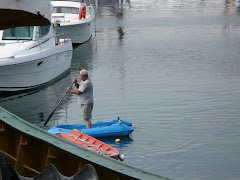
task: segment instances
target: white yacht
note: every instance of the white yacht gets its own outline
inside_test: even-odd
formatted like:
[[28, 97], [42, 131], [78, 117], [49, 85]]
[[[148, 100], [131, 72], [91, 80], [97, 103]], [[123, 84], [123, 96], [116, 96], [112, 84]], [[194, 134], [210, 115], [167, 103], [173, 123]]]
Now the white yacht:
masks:
[[71, 40], [62, 38], [56, 38], [54, 35], [52, 24], [51, 26], [32, 26], [16, 27], [3, 30], [0, 31], [0, 91], [16, 91], [29, 89], [38, 87], [47, 83], [53, 80], [62, 74], [70, 68], [72, 56], [72, 44]]
[[93, 31], [95, 14], [94, 9], [90, 2], [86, 2], [85, 0], [80, 0], [80, 2], [66, 1], [51, 1], [52, 4], [54, 8], [52, 15], [52, 21], [55, 26], [53, 27], [56, 29], [56, 33], [60, 34], [64, 34], [65, 36], [66, 37], [72, 40], [72, 43], [83, 43], [90, 39], [91, 36]]

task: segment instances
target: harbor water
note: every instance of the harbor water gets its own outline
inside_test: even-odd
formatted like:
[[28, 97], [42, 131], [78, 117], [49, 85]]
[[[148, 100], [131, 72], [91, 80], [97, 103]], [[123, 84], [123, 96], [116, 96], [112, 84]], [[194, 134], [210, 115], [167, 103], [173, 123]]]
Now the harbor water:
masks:
[[65, 97], [47, 125], [43, 124], [64, 94], [74, 77], [79, 78], [79, 69], [87, 69], [94, 86], [94, 99], [93, 122], [110, 120], [120, 118], [133, 123], [134, 131], [131, 138], [123, 137], [120, 144], [115, 144], [115, 138], [106, 138], [102, 140], [118, 149], [125, 157], [124, 163], [159, 175], [178, 180], [240, 180], [240, 52], [240, 7], [237, 7], [235, 0], [99, 0], [94, 2], [96, 10], [95, 30], [90, 40], [82, 45], [74, 47], [72, 63], [70, 71], [53, 83], [46, 87], [34, 91], [17, 94], [1, 94], [0, 101], [0, 106], [43, 129], [59, 124], [72, 124], [83, 123], [80, 106], [75, 95], [69, 94]]

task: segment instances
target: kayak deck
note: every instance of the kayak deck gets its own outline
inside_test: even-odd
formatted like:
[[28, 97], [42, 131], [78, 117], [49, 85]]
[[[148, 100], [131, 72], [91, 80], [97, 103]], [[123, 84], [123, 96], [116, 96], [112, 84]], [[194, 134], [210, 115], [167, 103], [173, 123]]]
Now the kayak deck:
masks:
[[131, 127], [129, 126], [132, 126], [132, 123], [126, 121], [120, 120], [122, 121], [116, 120], [110, 120], [112, 121], [102, 122], [97, 122], [92, 124], [92, 128], [88, 129], [86, 129], [85, 125], [59, 125], [49, 128], [48, 132], [53, 134], [58, 133], [69, 133], [73, 130], [75, 130], [96, 138], [101, 137], [123, 136], [127, 136], [135, 130]]

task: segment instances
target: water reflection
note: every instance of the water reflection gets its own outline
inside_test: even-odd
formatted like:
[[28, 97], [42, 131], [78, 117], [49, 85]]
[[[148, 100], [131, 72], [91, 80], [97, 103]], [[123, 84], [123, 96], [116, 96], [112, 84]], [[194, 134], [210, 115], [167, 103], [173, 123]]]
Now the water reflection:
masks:
[[[232, 0], [225, 0], [224, 4], [224, 8], [223, 13], [225, 16], [229, 16], [233, 14], [235, 14], [235, 12], [239, 13], [237, 12], [238, 10], [236, 3], [238, 1]], [[236, 10], [235, 8], [236, 6]]]
[[[39, 124], [43, 124], [49, 115], [55, 107], [66, 91], [66, 87], [69, 86], [69, 82], [71, 82], [71, 78], [69, 70], [67, 74], [66, 74], [60, 79], [53, 84], [47, 87], [30, 92], [28, 92], [17, 94], [11, 96], [7, 95], [6, 97], [2, 96], [0, 99], [0, 106], [1, 106], [14, 114], [35, 125], [40, 126]], [[65, 108], [70, 102], [66, 96], [58, 108], [59, 109]], [[51, 121], [50, 123], [47, 125], [51, 125]]]
[[[228, 19], [228, 22], [224, 22], [223, 29], [223, 35], [226, 37], [231, 38], [234, 34], [239, 32], [238, 30], [239, 28], [239, 24], [235, 24], [231, 23], [232, 19], [233, 19], [234, 21], [234, 17], [235, 16], [231, 17], [231, 19]], [[224, 9], [224, 11], [223, 12], [225, 17], [226, 17], [230, 16], [234, 14], [238, 15], [240, 11], [239, 12], [239, 8], [236, 6], [236, 2], [238, 1], [232, 0], [225, 0]], [[238, 18], [240, 18], [236, 16], [236, 20]]]
[[[93, 114], [93, 122], [100, 121], [106, 121], [116, 116], [121, 116], [135, 125], [134, 136], [134, 141], [130, 139], [121, 137], [122, 143], [116, 145], [115, 138], [104, 138], [100, 140], [113, 146], [127, 157], [124, 162], [139, 168], [175, 179], [220, 179], [230, 179], [234, 173], [236, 179], [240, 178], [238, 166], [240, 162], [238, 150], [240, 146], [239, 139], [239, 78], [240, 74], [239, 53], [239, 8], [231, 2], [212, 0], [199, 1], [189, 0], [185, 1], [167, 0], [131, 1], [131, 9], [127, 10], [127, 0], [120, 5], [118, 0], [99, 0], [99, 6], [96, 13], [97, 24], [98, 52], [96, 52], [92, 45], [96, 45], [96, 39], [92, 38], [93, 44], [89, 42], [79, 46], [74, 49], [71, 71], [71, 76], [79, 75], [79, 70], [83, 68], [89, 69], [93, 75], [95, 104]], [[58, 118], [58, 123], [69, 124], [84, 123], [81, 116], [75, 95], [68, 95], [48, 125]], [[27, 112], [33, 112], [32, 118], [45, 120], [63, 95], [66, 89], [65, 86], [58, 95], [44, 95], [49, 98], [48, 103], [41, 99], [27, 101]], [[22, 106], [24, 97], [19, 97], [14, 103]], [[69, 122], [60, 122], [67, 117], [66, 112], [69, 116]], [[70, 85], [71, 77], [66, 82], [66, 86]], [[17, 107], [18, 112], [25, 109]], [[36, 107], [39, 101], [41, 107]], [[122, 12], [119, 17], [117, 12]], [[12, 110], [16, 109], [12, 106]]]
[[74, 73], [76, 72], [78, 73], [81, 69], [93, 70], [92, 69], [92, 65], [94, 49], [93, 50], [94, 39], [92, 36], [87, 42], [78, 46], [74, 48], [73, 53], [73, 55], [71, 67], [71, 72], [75, 74], [73, 74], [73, 76], [79, 75]]
[[236, 10], [237, 14], [240, 14], [240, 0], [236, 0], [235, 4], [236, 6]]
[[131, 6], [130, 0], [96, 0], [95, 2], [95, 6], [97, 9], [99, 15], [108, 13], [113, 16], [115, 16], [121, 19], [124, 14], [124, 8], [126, 7], [130, 8]]
[[122, 27], [118, 27], [118, 30], [117, 30], [119, 34], [119, 39], [121, 42], [124, 36], [123, 28]]
[[123, 39], [125, 34], [123, 30], [123, 27], [119, 26], [117, 30], [119, 37], [119, 44], [117, 45], [121, 46], [125, 44], [123, 44]]

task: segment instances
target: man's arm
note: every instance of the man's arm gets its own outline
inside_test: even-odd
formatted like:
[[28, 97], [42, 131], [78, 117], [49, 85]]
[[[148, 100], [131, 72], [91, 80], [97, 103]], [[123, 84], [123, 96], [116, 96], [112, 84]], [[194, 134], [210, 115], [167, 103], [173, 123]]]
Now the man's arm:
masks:
[[72, 94], [77, 94], [78, 95], [82, 93], [81, 91], [77, 90], [73, 90], [69, 87], [68, 86], [67, 91], [70, 92]]

